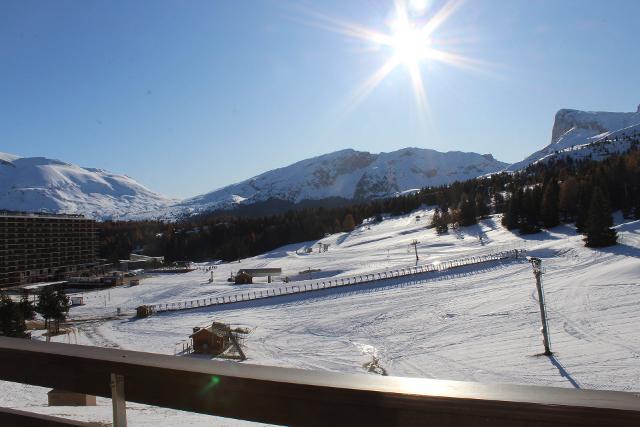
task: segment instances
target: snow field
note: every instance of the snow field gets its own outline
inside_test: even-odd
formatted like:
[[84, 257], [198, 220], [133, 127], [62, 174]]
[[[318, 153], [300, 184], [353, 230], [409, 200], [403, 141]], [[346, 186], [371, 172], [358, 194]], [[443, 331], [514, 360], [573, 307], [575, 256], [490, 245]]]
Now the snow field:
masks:
[[[500, 227], [500, 217], [492, 217], [475, 226], [453, 231], [441, 237], [425, 227], [432, 212], [427, 210], [386, 220], [381, 223], [361, 226], [352, 233], [333, 235], [320, 241], [330, 244], [328, 252], [318, 253], [316, 241], [287, 246], [257, 257], [216, 266], [214, 283], [208, 285], [209, 272], [199, 270], [181, 275], [154, 276], [143, 279], [139, 286], [87, 293], [88, 305], [71, 309], [71, 316], [77, 319], [73, 333], [55, 338], [60, 341], [173, 354], [176, 344], [188, 337], [192, 328], [216, 320], [252, 329], [245, 341], [247, 363], [357, 373], [367, 372], [364, 366], [375, 358], [389, 375], [501, 383], [509, 383], [633, 391], [640, 391], [640, 262], [640, 221], [616, 222], [621, 241], [616, 247], [594, 250], [584, 247], [580, 236], [568, 225], [523, 238]], [[133, 319], [129, 316], [101, 319], [114, 314], [117, 308], [218, 296], [279, 285], [262, 283], [238, 286], [226, 284], [226, 276], [240, 268], [281, 267], [287, 273], [319, 268], [326, 277], [341, 277], [414, 264], [414, 254], [407, 249], [412, 239], [419, 239], [420, 262], [427, 263], [525, 246], [530, 254], [543, 258], [545, 289], [553, 358], [538, 356], [542, 351], [537, 295], [531, 267], [525, 260], [507, 260], [415, 278], [398, 278], [384, 283], [349, 287], [227, 306], [166, 313], [144, 319]], [[0, 404], [49, 413], [67, 413], [79, 419], [92, 420], [102, 417], [92, 408], [47, 408], [43, 389], [2, 382], [0, 389], [6, 393]], [[144, 425], [160, 413], [167, 420], [179, 420], [177, 412], [141, 406], [136, 425]], [[202, 417], [190, 414], [185, 417], [197, 425]], [[311, 245], [317, 253], [304, 254], [302, 249]], [[485, 235], [481, 243], [477, 236], [480, 231]]]

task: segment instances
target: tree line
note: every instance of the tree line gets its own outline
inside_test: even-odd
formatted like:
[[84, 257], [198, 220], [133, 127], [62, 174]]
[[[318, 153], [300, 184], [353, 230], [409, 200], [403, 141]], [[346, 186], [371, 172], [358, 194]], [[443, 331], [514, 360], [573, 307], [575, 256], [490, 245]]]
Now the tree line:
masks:
[[7, 295], [0, 292], [0, 335], [22, 338], [29, 336], [27, 333], [26, 321], [34, 319], [36, 313], [40, 314], [46, 323], [44, 325], [51, 333], [58, 334], [60, 322], [64, 321], [68, 313], [70, 306], [69, 298], [63, 290], [55, 290], [50, 287], [43, 287], [39, 293], [36, 305], [30, 300], [28, 292], [24, 293], [19, 301], [15, 301]]
[[640, 152], [634, 148], [625, 153], [601, 160], [562, 158], [554, 161], [537, 163], [518, 173], [502, 173], [443, 186], [426, 188], [411, 194], [332, 208], [316, 207], [289, 211], [285, 213], [257, 218], [239, 217], [229, 213], [206, 214], [172, 223], [165, 223], [157, 221], [105, 222], [99, 225], [101, 238], [100, 257], [113, 261], [128, 258], [131, 251], [140, 250], [150, 256], [164, 256], [167, 261], [198, 261], [218, 259], [228, 261], [249, 257], [289, 244], [320, 239], [327, 234], [351, 231], [365, 220], [380, 221], [385, 216], [407, 214], [423, 206], [436, 206], [436, 211], [431, 224], [437, 232], [444, 233], [451, 227], [471, 225], [491, 214], [503, 213], [503, 224], [507, 229], [524, 234], [535, 233], [545, 228], [551, 228], [561, 223], [575, 223], [578, 231], [586, 234], [586, 245], [594, 247], [615, 243], [615, 233], [612, 229], [611, 211], [620, 210], [626, 218], [640, 218]]

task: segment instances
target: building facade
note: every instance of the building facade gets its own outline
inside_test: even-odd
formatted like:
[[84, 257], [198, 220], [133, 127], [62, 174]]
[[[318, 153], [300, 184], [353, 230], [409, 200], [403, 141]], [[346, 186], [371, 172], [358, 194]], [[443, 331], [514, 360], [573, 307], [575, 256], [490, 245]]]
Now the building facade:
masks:
[[0, 288], [50, 280], [56, 280], [90, 271], [97, 265], [97, 227], [95, 221], [78, 215], [64, 215], [21, 213], [0, 213]]

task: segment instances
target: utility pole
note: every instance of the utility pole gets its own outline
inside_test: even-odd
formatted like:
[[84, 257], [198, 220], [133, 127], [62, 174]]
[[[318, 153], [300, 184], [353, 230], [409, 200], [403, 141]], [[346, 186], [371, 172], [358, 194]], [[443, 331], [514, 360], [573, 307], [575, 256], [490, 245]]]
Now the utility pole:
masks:
[[542, 285], [542, 275], [543, 273], [541, 264], [542, 260], [536, 257], [527, 257], [527, 260], [531, 263], [536, 282], [542, 327], [543, 341], [545, 350], [543, 354], [548, 356], [552, 354], [550, 347], [550, 342], [548, 332], [546, 310]]
[[410, 245], [414, 247], [415, 255], [416, 259], [416, 263], [419, 259], [419, 258], [417, 250], [417, 246], [420, 242], [414, 239], [410, 244]]

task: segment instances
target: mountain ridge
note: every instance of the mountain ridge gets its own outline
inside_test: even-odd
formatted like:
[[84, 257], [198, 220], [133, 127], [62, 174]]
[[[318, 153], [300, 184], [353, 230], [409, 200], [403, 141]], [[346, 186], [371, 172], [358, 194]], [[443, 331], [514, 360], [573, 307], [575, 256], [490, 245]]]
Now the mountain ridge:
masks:
[[372, 198], [392, 196], [401, 192], [433, 185], [442, 185], [500, 171], [508, 165], [496, 160], [492, 155], [455, 151], [444, 152], [414, 147], [409, 147], [389, 152], [373, 153], [351, 149], [345, 149], [302, 160], [281, 168], [274, 169], [240, 182], [219, 188], [207, 193], [184, 200], [172, 206], [179, 214], [188, 215], [210, 211], [231, 209], [235, 206], [275, 199], [296, 203], [306, 200], [320, 200], [326, 198], [339, 198], [358, 201]]
[[301, 206], [321, 206], [324, 199], [329, 206], [394, 196], [429, 186], [438, 186], [505, 171], [515, 172], [537, 162], [550, 160], [559, 156], [599, 159], [628, 150], [640, 138], [640, 106], [636, 112], [595, 112], [561, 108], [555, 115], [549, 144], [518, 162], [510, 164], [498, 161], [490, 154], [456, 151], [442, 152], [426, 148], [410, 147], [388, 152], [372, 153], [349, 148], [301, 160], [184, 200], [172, 199], [150, 190], [130, 177], [113, 173], [99, 168], [85, 168], [58, 160], [41, 157], [22, 157], [0, 152], [0, 209], [62, 213], [79, 213], [99, 219], [160, 219], [171, 220], [218, 211], [234, 211], [244, 215], [271, 214]]

